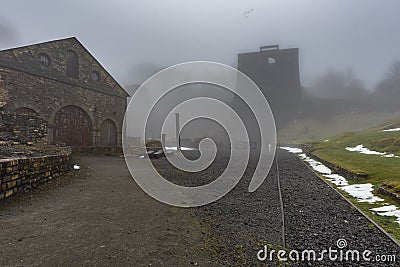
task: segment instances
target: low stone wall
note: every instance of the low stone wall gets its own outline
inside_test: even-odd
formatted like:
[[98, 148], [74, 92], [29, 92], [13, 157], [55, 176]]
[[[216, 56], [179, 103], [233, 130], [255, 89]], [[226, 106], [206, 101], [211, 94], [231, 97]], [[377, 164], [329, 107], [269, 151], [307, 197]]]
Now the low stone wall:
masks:
[[72, 169], [71, 157], [71, 153], [66, 153], [64, 154], [26, 158], [6, 159], [0, 159], [0, 199], [11, 196], [14, 193], [28, 189], [40, 183], [48, 181], [57, 176]]
[[397, 194], [393, 192], [391, 192], [383, 187], [381, 186], [382, 187], [378, 187], [377, 191], [382, 194], [390, 197], [396, 201], [400, 203], [400, 194]]
[[338, 174], [349, 179], [356, 180], [362, 180], [368, 178], [368, 174], [364, 173], [353, 172], [346, 169], [342, 167], [336, 165], [330, 162], [323, 159], [316, 155], [311, 153], [310, 156], [312, 158], [320, 162]]

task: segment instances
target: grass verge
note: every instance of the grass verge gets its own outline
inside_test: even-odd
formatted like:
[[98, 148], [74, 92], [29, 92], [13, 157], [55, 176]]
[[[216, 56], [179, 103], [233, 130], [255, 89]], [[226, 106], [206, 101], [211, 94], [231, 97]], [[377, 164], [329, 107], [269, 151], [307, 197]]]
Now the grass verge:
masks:
[[[390, 157], [386, 157], [379, 155], [363, 154], [346, 150], [346, 147], [354, 147], [358, 145], [362, 145], [370, 150], [400, 156], [400, 131], [386, 132], [382, 130], [389, 129], [400, 128], [400, 118], [396, 118], [366, 130], [355, 132], [346, 132], [332, 137], [327, 140], [310, 143], [312, 149], [312, 153], [334, 164], [350, 171], [364, 173], [368, 174], [368, 178], [361, 180], [348, 180], [349, 184], [364, 183], [369, 183], [373, 184], [375, 188], [382, 187], [393, 193], [400, 194], [400, 158]], [[376, 214], [370, 210], [371, 208], [380, 207], [385, 203], [389, 205], [394, 205], [399, 206], [399, 202], [387, 196], [382, 195], [375, 191], [374, 194], [386, 200], [374, 203], [360, 202], [356, 199], [345, 192], [335, 185], [330, 183], [336, 188], [347, 198], [396, 239], [400, 242], [400, 224], [394, 221], [395, 217], [381, 216]]]

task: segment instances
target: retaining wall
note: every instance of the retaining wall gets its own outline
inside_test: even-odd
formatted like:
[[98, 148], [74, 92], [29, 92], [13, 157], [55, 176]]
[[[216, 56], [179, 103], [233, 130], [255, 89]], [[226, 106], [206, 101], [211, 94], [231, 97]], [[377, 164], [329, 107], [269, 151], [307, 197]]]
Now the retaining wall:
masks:
[[40, 183], [48, 181], [55, 177], [56, 177], [67, 171], [71, 170], [72, 166], [71, 159], [71, 153], [66, 153], [64, 154], [26, 158], [6, 159], [0, 159], [0, 199], [8, 197], [19, 191], [22, 191], [30, 188]]

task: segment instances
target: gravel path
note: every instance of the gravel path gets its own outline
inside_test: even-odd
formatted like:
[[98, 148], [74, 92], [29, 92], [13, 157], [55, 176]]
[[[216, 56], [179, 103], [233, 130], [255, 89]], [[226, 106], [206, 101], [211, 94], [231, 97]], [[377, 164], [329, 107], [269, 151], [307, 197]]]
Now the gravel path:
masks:
[[[339, 194], [327, 185], [295, 156], [287, 152], [280, 151], [278, 154], [280, 165], [283, 196], [286, 218], [286, 237], [288, 248], [297, 250], [312, 249], [319, 251], [330, 248], [338, 249], [335, 242], [339, 239], [345, 239], [348, 245], [342, 251], [353, 250], [357, 249], [360, 253], [367, 249], [372, 251], [371, 257], [377, 254], [395, 254], [400, 262], [399, 247], [395, 246], [391, 240], [383, 234], [347, 202], [341, 198]], [[399, 266], [399, 263], [392, 264], [373, 262], [339, 262], [325, 261], [322, 266]]]
[[[295, 250], [301, 252], [305, 250], [315, 250], [317, 260], [321, 251], [330, 247], [339, 251], [337, 244], [338, 239], [345, 239], [348, 245], [341, 249], [345, 254], [348, 250], [358, 250], [360, 257], [360, 262], [353, 261], [350, 254], [347, 263], [345, 255], [342, 262], [329, 260], [329, 256], [325, 254], [324, 261], [297, 261], [291, 262], [291, 266], [400, 266], [397, 262], [391, 263], [366, 262], [362, 258], [362, 254], [365, 250], [369, 250], [373, 253], [369, 257], [374, 260], [375, 255], [396, 255], [396, 259], [400, 260], [399, 248], [375, 227], [336, 192], [326, 184], [294, 155], [285, 151], [279, 150], [277, 154], [285, 213], [286, 243], [288, 251]], [[205, 224], [209, 225], [211, 233], [215, 238], [213, 245], [225, 264], [239, 266], [252, 266], [261, 264], [257, 257], [257, 251], [267, 244], [269, 250], [282, 248], [281, 213], [277, 188], [276, 164], [272, 166], [270, 174], [259, 189], [253, 193], [246, 192], [254, 162], [254, 160], [238, 186], [223, 198], [212, 204], [193, 210], [193, 214], [205, 220]], [[271, 266], [283, 264], [267, 260], [262, 263]], [[191, 179], [197, 179], [194, 174]]]
[[[123, 159], [110, 157], [80, 157], [81, 170], [42, 186], [38, 190], [1, 202], [0, 217], [0, 229], [2, 236], [0, 253], [1, 265], [116, 265], [151, 266], [283, 266], [275, 260], [260, 262], [256, 253], [266, 245], [269, 251], [283, 249], [281, 208], [279, 200], [276, 165], [272, 166], [271, 171], [260, 188], [253, 193], [246, 192], [256, 161], [252, 160], [243, 178], [233, 190], [220, 200], [202, 207], [185, 209], [171, 207], [158, 202], [146, 195], [131, 179]], [[285, 214], [287, 249], [301, 251], [305, 249], [319, 252], [330, 247], [337, 250], [336, 241], [344, 238], [347, 242], [345, 249], [371, 250], [373, 254], [396, 254], [398, 260], [400, 250], [386, 236], [381, 233], [308, 168], [294, 155], [284, 151], [277, 152]], [[219, 156], [218, 160], [202, 174], [189, 174], [171, 168], [165, 159], [153, 160], [155, 166], [172, 181], [184, 185], [194, 185], [205, 184], [218, 177], [228, 160]], [[289, 266], [399, 266], [397, 262], [393, 264], [370, 262], [302, 262], [292, 262]]]

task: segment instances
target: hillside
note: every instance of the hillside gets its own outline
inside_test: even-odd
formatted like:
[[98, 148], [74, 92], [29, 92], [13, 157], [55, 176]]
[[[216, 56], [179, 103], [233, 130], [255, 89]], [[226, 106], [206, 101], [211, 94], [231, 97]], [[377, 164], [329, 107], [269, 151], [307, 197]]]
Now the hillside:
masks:
[[377, 187], [383, 186], [388, 190], [395, 193], [400, 194], [400, 117], [397, 117], [381, 124], [363, 131], [353, 132], [346, 132], [332, 137], [327, 140], [312, 143], [313, 153], [333, 163], [351, 171], [367, 173], [369, 176], [365, 182], [369, 182], [373, 184]]

